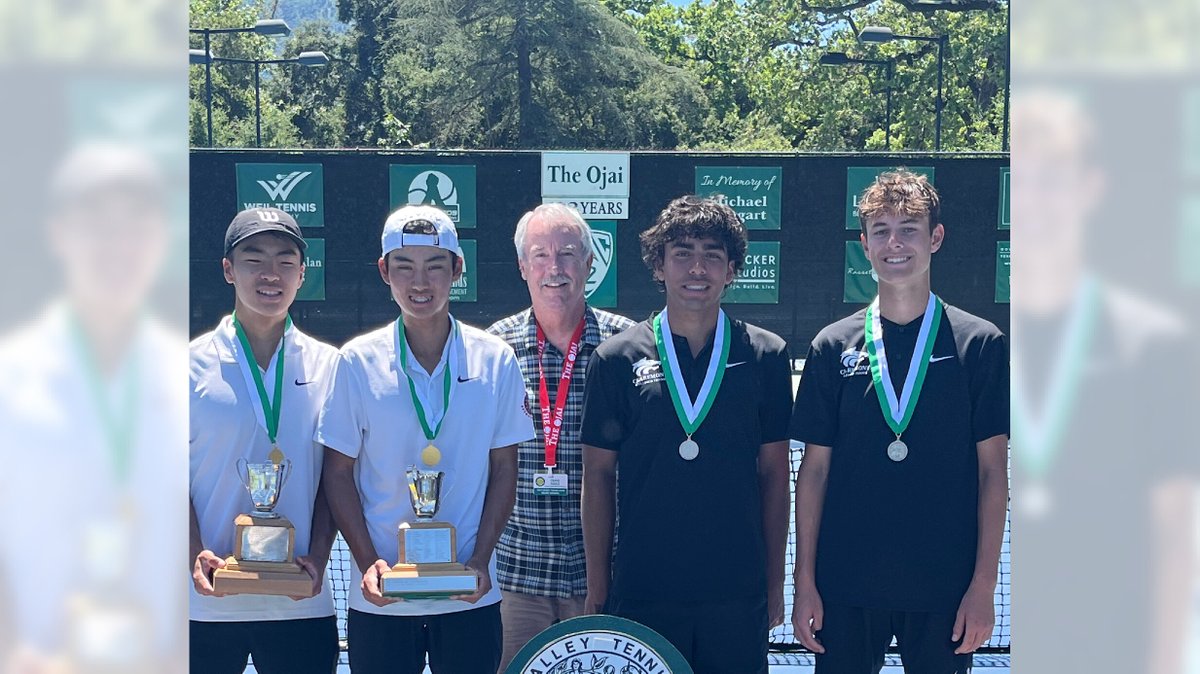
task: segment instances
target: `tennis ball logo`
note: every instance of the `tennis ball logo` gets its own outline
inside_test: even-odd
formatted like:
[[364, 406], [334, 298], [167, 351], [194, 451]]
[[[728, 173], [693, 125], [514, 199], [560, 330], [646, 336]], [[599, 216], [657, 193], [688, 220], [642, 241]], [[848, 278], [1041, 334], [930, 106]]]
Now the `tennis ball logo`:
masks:
[[440, 208], [448, 214], [453, 222], [458, 223], [460, 217], [459, 200], [457, 188], [453, 180], [446, 174], [440, 171], [432, 170], [426, 170], [416, 175], [410, 183], [407, 198], [409, 204], [414, 205], [426, 204], [435, 206]]
[[545, 478], [541, 477], [537, 477], [536, 479], [535, 477], [535, 486], [540, 487], [545, 486], [546, 482]]

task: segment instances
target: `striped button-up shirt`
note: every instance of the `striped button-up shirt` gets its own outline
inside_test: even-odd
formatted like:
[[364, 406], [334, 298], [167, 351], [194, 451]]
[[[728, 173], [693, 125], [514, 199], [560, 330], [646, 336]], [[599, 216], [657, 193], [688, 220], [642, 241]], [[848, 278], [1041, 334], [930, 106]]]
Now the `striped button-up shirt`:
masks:
[[[515, 508], [496, 547], [498, 583], [503, 590], [538, 596], [567, 598], [586, 594], [586, 572], [580, 506], [582, 479], [582, 449], [579, 439], [586, 367], [594, 350], [603, 340], [633, 325], [633, 321], [615, 314], [587, 307], [585, 311], [585, 327], [565, 406], [555, 471], [567, 474], [569, 488], [566, 496], [538, 496], [533, 491], [534, 473], [544, 472], [545, 456], [539, 389], [538, 351], [535, 322], [531, 308], [499, 321], [488, 328], [488, 332], [502, 338], [515, 350], [525, 381], [528, 399], [535, 419], [536, 438], [518, 445], [518, 476]], [[542, 365], [550, 403], [553, 407], [562, 373], [564, 354], [547, 341]]]

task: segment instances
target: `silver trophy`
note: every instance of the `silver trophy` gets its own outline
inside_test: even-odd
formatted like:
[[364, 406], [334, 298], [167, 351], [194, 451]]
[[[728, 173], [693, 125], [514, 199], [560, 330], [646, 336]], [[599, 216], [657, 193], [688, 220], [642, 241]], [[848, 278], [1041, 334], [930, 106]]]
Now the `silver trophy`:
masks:
[[285, 458], [282, 462], [248, 463], [243, 457], [237, 460], [238, 475], [249, 494], [254, 507], [253, 517], [261, 519], [273, 519], [280, 516], [273, 512], [278, 500], [283, 486], [291, 472], [291, 461]]
[[226, 566], [213, 573], [214, 590], [228, 594], [246, 593], [308, 597], [313, 595], [312, 578], [295, 562], [295, 528], [289, 520], [274, 511], [282, 489], [291, 471], [292, 463], [285, 458], [281, 462], [250, 463], [241, 457], [236, 463], [239, 477], [249, 494], [254, 512], [240, 514], [234, 519], [235, 535], [233, 555], [226, 558]]
[[409, 490], [410, 501], [414, 512], [420, 521], [430, 521], [435, 517], [439, 509], [440, 493], [444, 472], [420, 470], [413, 466], [409, 466], [406, 473]]
[[381, 576], [381, 592], [386, 596], [409, 598], [444, 598], [475, 593], [477, 586], [477, 575], [456, 561], [456, 536], [454, 526], [449, 523], [433, 521], [438, 511], [444, 471], [418, 470], [415, 466], [409, 466], [406, 472], [410, 500], [417, 522], [401, 522], [398, 531], [399, 562]]

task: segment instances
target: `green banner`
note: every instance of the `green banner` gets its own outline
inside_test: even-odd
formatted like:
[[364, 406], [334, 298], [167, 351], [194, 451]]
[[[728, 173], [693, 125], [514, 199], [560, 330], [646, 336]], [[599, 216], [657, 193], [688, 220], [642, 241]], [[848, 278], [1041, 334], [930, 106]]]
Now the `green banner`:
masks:
[[752, 167], [696, 166], [695, 170], [694, 187], [696, 195], [715, 197], [732, 208], [748, 229], [780, 229], [781, 179], [782, 168], [778, 167]]
[[1011, 260], [1010, 255], [1010, 241], [998, 241], [997, 246], [995, 292], [995, 302], [1000, 303], [1010, 303], [1010, 297]]
[[275, 207], [291, 214], [301, 227], [324, 227], [323, 178], [323, 168], [321, 164], [275, 164], [237, 163], [236, 168], [237, 199], [239, 211], [250, 208]]
[[[1192, 123], [1186, 123], [1179, 126], [1182, 136], [1180, 145], [1186, 176], [1193, 179], [1200, 178], [1200, 125]], [[1193, 86], [1183, 92], [1182, 110], [1179, 119], [1186, 120], [1195, 120], [1200, 119], [1200, 89]]]
[[1200, 265], [1196, 265], [1191, 253], [1200, 243], [1200, 194], [1191, 194], [1181, 198], [1181, 215], [1178, 233], [1174, 247], [1176, 264], [1176, 277], [1190, 288], [1200, 287]]
[[863, 304], [872, 301], [878, 292], [877, 279], [873, 270], [859, 241], [845, 241], [844, 294], [843, 299], [844, 303]]
[[1000, 170], [1000, 198], [998, 210], [999, 216], [998, 229], [1003, 230], [1008, 230], [1011, 226], [1010, 203], [1010, 167], [1002, 167]]
[[748, 244], [744, 267], [726, 293], [723, 301], [729, 303], [767, 304], [779, 304], [780, 254], [780, 243], [751, 241]]
[[306, 243], [304, 281], [296, 296], [297, 301], [325, 301], [325, 272], [324, 268], [325, 256], [325, 238], [304, 238]]
[[[861, 230], [857, 209], [858, 201], [862, 194], [873, 182], [880, 173], [893, 171], [898, 167], [847, 167], [846, 218], [845, 230]], [[934, 183], [934, 169], [930, 167], [905, 167], [911, 172], [924, 175], [929, 179], [930, 183]]]
[[477, 258], [477, 241], [460, 239], [459, 243], [463, 251], [465, 264], [464, 272], [458, 281], [452, 284], [449, 299], [453, 302], [477, 302], [477, 288], [478, 284], [477, 277], [478, 272], [476, 264]]
[[458, 229], [477, 227], [476, 170], [475, 165], [404, 165], [392, 164], [389, 168], [389, 185], [390, 189], [389, 212], [406, 204], [429, 204], [437, 206], [447, 212]]
[[585, 284], [585, 296], [591, 306], [603, 308], [612, 308], [617, 306], [617, 281], [616, 244], [617, 222], [610, 220], [594, 220], [589, 222], [592, 232], [593, 261], [590, 272]]

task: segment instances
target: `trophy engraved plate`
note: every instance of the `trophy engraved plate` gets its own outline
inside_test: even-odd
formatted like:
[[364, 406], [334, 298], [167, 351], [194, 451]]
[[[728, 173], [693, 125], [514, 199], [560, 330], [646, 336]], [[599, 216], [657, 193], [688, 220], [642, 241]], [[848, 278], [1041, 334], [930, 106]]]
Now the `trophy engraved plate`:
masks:
[[226, 559], [226, 567], [213, 572], [213, 585], [215, 592], [229, 594], [244, 593], [309, 597], [313, 594], [311, 577], [295, 562], [295, 529], [291, 522], [274, 511], [282, 489], [290, 472], [291, 464], [290, 460], [252, 464], [240, 458], [237, 463], [238, 474], [250, 497], [253, 511], [239, 515], [235, 519], [234, 554]]
[[272, 526], [277, 522], [291, 523], [284, 518], [279, 518], [268, 525], [254, 524], [253, 518], [246, 518], [249, 522], [238, 522], [240, 552], [234, 556], [244, 561], [279, 562], [291, 562], [294, 542], [294, 528], [287, 526]]
[[411, 465], [406, 472], [410, 501], [418, 521], [400, 524], [398, 531], [399, 562], [381, 576], [381, 592], [386, 596], [410, 599], [423, 598], [443, 598], [476, 592], [478, 580], [475, 573], [456, 561], [456, 538], [453, 524], [432, 521], [439, 508], [443, 472], [418, 470]]
[[455, 540], [454, 529], [448, 525], [437, 526], [441, 523], [429, 523], [436, 526], [414, 526], [406, 522], [400, 526], [400, 564], [450, 563], [454, 561]]

